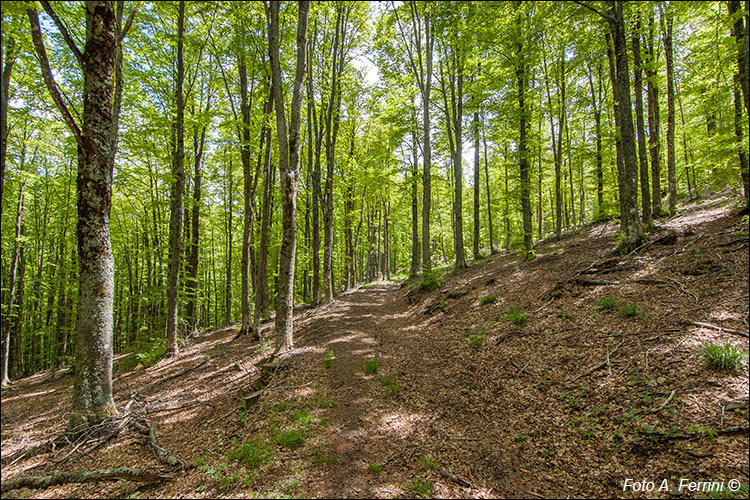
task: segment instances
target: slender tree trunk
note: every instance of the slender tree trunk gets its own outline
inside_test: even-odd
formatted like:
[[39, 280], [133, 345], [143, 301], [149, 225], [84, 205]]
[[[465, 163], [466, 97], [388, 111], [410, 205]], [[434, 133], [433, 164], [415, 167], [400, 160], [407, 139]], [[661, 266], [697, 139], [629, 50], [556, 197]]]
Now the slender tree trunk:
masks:
[[742, 122], [743, 118], [742, 105], [741, 103], [739, 75], [735, 73], [733, 90], [734, 98], [734, 122], [735, 138], [738, 146], [737, 150], [741, 177], [743, 184], [746, 208], [750, 207], [750, 173], [748, 169], [747, 144], [743, 138]]
[[7, 114], [8, 108], [10, 78], [16, 55], [15, 50], [15, 41], [13, 37], [8, 37], [7, 44], [8, 52], [4, 53], [5, 48], [0, 37], [0, 65], [2, 68], [2, 74], [0, 77], [0, 207], [2, 207], [3, 196], [5, 180], [6, 160], [8, 131], [8, 118]]
[[[524, 244], [527, 259], [534, 257], [532, 239], [532, 230], [530, 195], [530, 180], [529, 175], [530, 167], [527, 155], [527, 122], [528, 112], [525, 101], [525, 94], [528, 81], [528, 77], [523, 54], [523, 45], [519, 38], [517, 45], [517, 53], [521, 60], [518, 64], [516, 71], [518, 86], [518, 98], [520, 119], [519, 126], [519, 141], [518, 146], [521, 188], [522, 216], [523, 220]], [[522, 28], [521, 15], [519, 14], [517, 22], [520, 31]]]
[[[258, 254], [258, 265], [256, 282], [257, 286], [256, 295], [256, 316], [260, 315], [264, 319], [270, 318], [270, 303], [268, 287], [268, 246], [272, 199], [275, 174], [275, 167], [272, 162], [271, 154], [272, 130], [270, 126], [265, 128], [265, 151], [263, 173], [264, 177], [260, 235], [260, 246]], [[265, 114], [270, 114], [273, 110], [273, 99], [272, 91], [265, 106]], [[259, 151], [263, 151], [262, 145]]]
[[199, 139], [197, 132], [194, 136], [194, 158], [193, 203], [191, 217], [191, 234], [192, 238], [188, 260], [188, 281], [187, 285], [189, 297], [187, 307], [186, 315], [188, 318], [188, 330], [191, 334], [196, 332], [198, 323], [197, 306], [197, 299], [199, 252], [199, 232], [201, 197], [201, 184], [202, 176], [201, 165], [204, 148], [206, 131], [206, 126], [204, 126], [201, 131]]
[[744, 99], [745, 112], [748, 112], [748, 70], [746, 42], [748, 37], [746, 33], [747, 29], [742, 16], [737, 15], [741, 8], [741, 3], [737, 0], [730, 0], [729, 5], [729, 14], [735, 17], [732, 28], [732, 34], [735, 38], [737, 47], [737, 60], [738, 72], [734, 77], [733, 95], [734, 99], [734, 122], [735, 136], [738, 148], [740, 172], [743, 183], [746, 207], [750, 207], [750, 172], [748, 172], [748, 160], [747, 155], [748, 145], [744, 142], [742, 126], [743, 114], [740, 90]]
[[674, 143], [675, 125], [675, 102], [674, 79], [672, 38], [672, 32], [673, 20], [671, 15], [667, 13], [666, 28], [663, 13], [660, 17], [662, 26], [664, 45], [666, 58], [667, 76], [667, 101], [668, 105], [667, 126], [667, 157], [669, 204], [669, 216], [675, 216], [677, 209], [677, 185], [675, 161], [675, 147]]
[[182, 251], [181, 233], [182, 227], [182, 202], [184, 186], [184, 65], [183, 56], [185, 13], [185, 1], [181, 0], [179, 4], [179, 15], [177, 25], [177, 71], [175, 84], [176, 114], [175, 126], [176, 144], [173, 156], [173, 169], [174, 181], [171, 192], [170, 239], [169, 264], [168, 301], [167, 310], [167, 355], [177, 356], [180, 350], [177, 343], [178, 299], [180, 259]]
[[484, 165], [487, 200], [488, 223], [489, 227], [490, 250], [490, 254], [495, 254], [493, 228], [491, 198], [491, 191], [489, 182], [488, 163], [487, 146], [484, 126], [482, 129], [483, 133], [482, 133], [484, 153]]
[[479, 126], [478, 111], [474, 111], [474, 168], [474, 211], [473, 215], [474, 221], [473, 246], [473, 256], [474, 260], [478, 260], [481, 257], [480, 252], [480, 246], [479, 242], [480, 236], [480, 218], [479, 214], [480, 208], [480, 194], [479, 139]]
[[[423, 275], [431, 271], [430, 224], [431, 196], [431, 142], [430, 109], [430, 98], [432, 77], [433, 55], [434, 38], [432, 32], [430, 15], [426, 13], [424, 17], [426, 68], [424, 74], [422, 94], [424, 139], [423, 140], [423, 192], [422, 215], [422, 261]], [[417, 38], [421, 40], [421, 34], [416, 34]], [[421, 55], [421, 47], [417, 47]]]
[[[16, 213], [15, 236], [9, 274], [9, 282], [8, 303], [2, 329], [3, 333], [2, 381], [2, 386], [7, 385], [10, 381], [8, 372], [11, 337], [11, 331], [14, 303], [16, 292], [17, 271], [19, 259], [19, 250], [22, 250], [23, 244], [20, 240], [23, 213], [24, 209], [24, 192], [25, 182], [22, 182], [19, 189], [19, 196]], [[22, 153], [21, 165], [23, 165], [25, 154]], [[23, 150], [25, 152], [25, 143]], [[18, 248], [20, 243], [21, 249]]]
[[418, 196], [418, 187], [417, 185], [419, 172], [418, 169], [418, 146], [417, 141], [415, 108], [412, 108], [412, 116], [413, 124], [411, 138], [412, 136], [412, 158], [410, 175], [411, 179], [410, 185], [411, 189], [411, 213], [412, 217], [411, 224], [412, 231], [411, 244], [411, 262], [409, 276], [413, 278], [417, 276], [421, 262], [419, 231]]
[[307, 26], [308, 20], [309, 2], [303, 0], [299, 3], [296, 64], [295, 78], [293, 87], [289, 134], [287, 137], [287, 126], [285, 112], [279, 55], [279, 2], [273, 0], [270, 4], [269, 21], [269, 42], [274, 94], [279, 142], [279, 166], [282, 197], [282, 242], [280, 252], [280, 258], [276, 314], [275, 323], [278, 338], [277, 352], [283, 338], [285, 350], [291, 350], [293, 346], [293, 320], [296, 231], [296, 194], [299, 171], [299, 162], [301, 119], [301, 107], [306, 61]]
[[632, 39], [632, 43], [634, 62], [634, 80], [636, 123], [638, 143], [639, 173], [640, 172], [642, 222], [644, 227], [649, 228], [653, 225], [651, 213], [651, 202], [649, 180], [648, 162], [645, 133], [645, 126], [643, 117], [642, 80], [642, 66], [640, 50], [640, 38], [641, 24], [639, 15], [636, 22], [635, 30]]
[[233, 244], [233, 212], [232, 208], [233, 188], [233, 166], [231, 158], [230, 159], [228, 171], [229, 177], [227, 199], [228, 211], [227, 228], [227, 253], [226, 268], [225, 291], [225, 324], [230, 325], [233, 321], [233, 315], [232, 304], [233, 300], [232, 285], [233, 280], [232, 275], [232, 266], [233, 260], [232, 256]]
[[649, 130], [649, 148], [651, 168], [652, 206], [652, 217], [659, 217], [663, 215], [661, 196], [661, 166], [660, 162], [661, 156], [659, 99], [658, 76], [656, 69], [656, 59], [654, 51], [654, 16], [652, 10], [649, 21], [649, 32], [647, 42], [648, 51], [646, 64], [644, 66], [647, 79], [648, 112]]

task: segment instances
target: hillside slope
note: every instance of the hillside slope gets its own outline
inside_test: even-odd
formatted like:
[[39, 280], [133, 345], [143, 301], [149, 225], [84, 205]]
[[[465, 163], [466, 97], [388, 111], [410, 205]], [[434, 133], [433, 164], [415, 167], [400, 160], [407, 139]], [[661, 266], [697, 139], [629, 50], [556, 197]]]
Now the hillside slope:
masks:
[[[616, 228], [612, 223], [587, 226], [557, 242], [541, 242], [536, 260], [521, 262], [515, 254], [498, 255], [462, 271], [448, 273], [438, 289], [427, 293], [405, 284], [376, 284], [344, 293], [333, 303], [297, 314], [296, 347], [275, 370], [258, 403], [238, 411], [238, 393], [249, 393], [269, 352], [245, 337], [232, 342], [236, 327], [198, 335], [180, 358], [117, 375], [115, 383], [117, 405], [151, 419], [162, 446], [186, 464], [171, 481], [147, 485], [126, 481], [60, 485], [43, 490], [19, 489], [2, 494], [6, 497], [363, 497], [433, 496], [442, 497], [670, 497], [667, 492], [636, 493], [622, 490], [624, 478], [657, 481], [682, 477], [697, 481], [739, 479], [747, 486], [748, 364], [745, 356], [738, 371], [713, 370], [700, 353], [704, 343], [729, 344], [747, 353], [747, 337], [693, 324], [700, 322], [743, 332], [748, 330], [748, 219], [733, 214], [722, 197], [687, 206], [676, 218], [661, 221], [651, 244], [626, 257], [613, 257]], [[43, 474], [56, 469], [77, 470], [119, 467], [163, 468], [138, 435], [127, 431], [87, 454], [87, 444], [21, 455], [63, 429], [73, 381], [69, 375], [50, 380], [42, 373], [2, 390], [2, 481], [22, 473]], [[375, 360], [377, 372], [365, 374], [365, 363]]]

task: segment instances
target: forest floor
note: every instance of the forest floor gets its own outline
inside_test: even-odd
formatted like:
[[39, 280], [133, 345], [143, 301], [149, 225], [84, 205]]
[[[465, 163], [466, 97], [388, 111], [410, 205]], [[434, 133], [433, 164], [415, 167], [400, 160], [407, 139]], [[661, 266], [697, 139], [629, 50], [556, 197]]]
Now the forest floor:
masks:
[[[295, 350], [286, 355], [255, 406], [238, 410], [238, 393], [248, 393], [269, 353], [267, 344], [234, 337], [238, 325], [208, 332], [193, 338], [180, 357], [115, 375], [114, 386], [118, 408], [149, 416], [162, 446], [186, 464], [170, 481], [146, 485], [122, 480], [9, 491], [3, 497], [209, 498], [224, 497], [521, 497], [671, 497], [680, 479], [722, 481], [739, 478], [744, 488], [737, 495], [747, 497], [748, 425], [748, 364], [745, 356], [738, 371], [716, 371], [700, 353], [704, 343], [729, 344], [747, 353], [748, 339], [740, 335], [687, 323], [700, 322], [748, 332], [748, 223], [725, 197], [715, 196], [682, 206], [678, 217], [658, 220], [651, 242], [673, 230], [677, 237], [658, 241], [625, 257], [612, 255], [618, 227], [611, 223], [591, 224], [564, 236], [561, 242], [547, 240], [537, 244], [537, 258], [528, 262], [507, 251], [445, 276], [439, 289], [427, 293], [408, 283], [376, 283], [341, 294], [333, 303], [313, 309], [300, 308], [295, 325]], [[127, 466], [156, 469], [162, 467], [140, 436], [127, 431], [90, 453], [68, 446], [23, 456], [22, 451], [43, 443], [65, 426], [73, 377], [40, 375], [17, 381], [2, 391], [2, 477]], [[625, 479], [655, 481], [654, 492], [622, 491]], [[526, 322], [510, 312], [513, 305], [530, 314]], [[680, 498], [709, 497], [709, 493], [683, 491]], [[365, 363], [377, 361], [377, 373], [365, 374]], [[665, 478], [672, 491], [657, 491]], [[271, 336], [271, 323], [262, 332]]]

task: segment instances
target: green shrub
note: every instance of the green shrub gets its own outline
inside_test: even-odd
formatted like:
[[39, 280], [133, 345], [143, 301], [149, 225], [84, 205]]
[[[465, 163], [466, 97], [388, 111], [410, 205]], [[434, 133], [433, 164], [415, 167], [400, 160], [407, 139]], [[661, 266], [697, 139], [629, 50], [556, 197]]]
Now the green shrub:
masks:
[[159, 362], [162, 358], [166, 352], [166, 345], [160, 343], [155, 345], [151, 345], [149, 350], [137, 353], [137, 357], [142, 365], [147, 368], [152, 366]]
[[509, 320], [518, 325], [522, 325], [527, 321], [530, 316], [530, 314], [524, 311], [525, 310], [521, 307], [513, 304], [507, 314], [503, 316], [504, 319]]
[[382, 471], [383, 470], [383, 466], [381, 465], [370, 464], [368, 467], [369, 472], [374, 473], [378, 473]]
[[291, 431], [284, 432], [276, 436], [276, 439], [279, 444], [285, 447], [292, 448], [298, 447], [303, 445], [305, 441], [306, 437], [304, 432], [299, 430], [289, 430]]
[[611, 310], [615, 308], [617, 303], [616, 299], [612, 297], [605, 297], [597, 300], [596, 304], [600, 309], [605, 310]]
[[514, 435], [514, 440], [517, 442], [522, 442], [527, 440], [529, 436], [521, 434], [516, 434], [518, 435]]
[[371, 375], [377, 372], [379, 368], [378, 362], [375, 360], [371, 360], [367, 361], [364, 367], [364, 373], [367, 375]]
[[436, 290], [440, 287], [443, 281], [439, 274], [435, 271], [431, 271], [424, 274], [420, 283], [419, 287], [420, 291], [429, 292]]
[[635, 301], [626, 305], [619, 309], [618, 315], [622, 317], [633, 317], [637, 315], [639, 311], [638, 310], [637, 301]]
[[237, 450], [231, 452], [226, 456], [231, 460], [240, 461], [248, 468], [253, 469], [270, 460], [270, 446], [266, 441], [260, 440], [248, 440]]
[[742, 359], [745, 355], [739, 350], [735, 348], [728, 342], [722, 346], [717, 345], [712, 343], [706, 344], [702, 347], [700, 352], [713, 368], [720, 370], [726, 370], [730, 371], [737, 370], [740, 366]]
[[290, 402], [286, 401], [283, 401], [276, 403], [273, 408], [273, 412], [276, 413], [281, 413], [287, 410], [290, 406]]
[[432, 493], [433, 487], [431, 482], [420, 477], [417, 477], [416, 479], [406, 484], [404, 487], [405, 492], [410, 495], [416, 497], [423, 498], [427, 497]]
[[484, 296], [479, 299], [479, 305], [482, 306], [489, 304], [493, 304], [497, 302], [500, 298], [496, 295], [492, 294], [490, 295]]
[[468, 342], [471, 347], [476, 350], [477, 349], [481, 346], [483, 342], [486, 338], [486, 334], [471, 334], [468, 338]]
[[329, 349], [325, 354], [323, 362], [324, 368], [328, 369], [331, 368], [334, 357], [333, 351]]
[[424, 466], [428, 469], [436, 470], [439, 466], [439, 462], [436, 460], [432, 458], [424, 456], [422, 456], [419, 460], [422, 464]]
[[293, 420], [298, 423], [303, 424], [311, 424], [314, 420], [314, 416], [303, 410], [299, 410], [294, 413]]

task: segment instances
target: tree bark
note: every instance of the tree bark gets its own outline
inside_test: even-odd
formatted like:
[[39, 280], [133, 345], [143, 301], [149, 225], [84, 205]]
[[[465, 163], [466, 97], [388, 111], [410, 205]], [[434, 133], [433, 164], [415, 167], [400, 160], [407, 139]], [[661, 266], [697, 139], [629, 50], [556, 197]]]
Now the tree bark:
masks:
[[[527, 155], [527, 145], [526, 141], [527, 129], [527, 116], [528, 112], [525, 101], [525, 94], [528, 83], [528, 78], [524, 53], [524, 48], [520, 35], [517, 44], [517, 56], [520, 60], [516, 69], [516, 74], [518, 85], [518, 98], [520, 119], [519, 124], [519, 141], [518, 145], [521, 191], [524, 248], [526, 252], [525, 259], [534, 258], [532, 239], [532, 230], [530, 195], [530, 167]], [[522, 29], [522, 18], [520, 12], [517, 19], [519, 33]]]
[[301, 124], [301, 107], [306, 61], [307, 25], [308, 21], [309, 1], [299, 2], [297, 34], [297, 48], [295, 78], [293, 87], [289, 134], [287, 137], [287, 126], [283, 96], [279, 55], [279, 2], [271, 1], [269, 12], [269, 46], [279, 142], [279, 166], [282, 197], [282, 239], [280, 255], [277, 303], [275, 323], [278, 340], [276, 351], [280, 350], [282, 338], [285, 350], [291, 350], [293, 346], [293, 321], [295, 254], [296, 240], [296, 193], [299, 171], [300, 134]]
[[487, 200], [488, 223], [489, 227], [490, 255], [495, 254], [494, 244], [493, 225], [492, 217], [491, 194], [489, 179], [488, 167], [487, 146], [484, 126], [482, 129], [482, 133], [484, 153], [484, 165]]
[[614, 55], [616, 67], [616, 74], [614, 90], [615, 99], [618, 103], [615, 118], [619, 131], [623, 160], [623, 166], [620, 185], [621, 223], [621, 229], [625, 235], [619, 251], [628, 252], [638, 246], [643, 239], [643, 232], [639, 217], [637, 203], [637, 186], [638, 170], [635, 140], [631, 110], [629, 75], [627, 56], [627, 44], [625, 36], [622, 1], [613, 2], [608, 0], [610, 30], [614, 44]]
[[677, 185], [675, 161], [675, 147], [674, 143], [675, 127], [675, 97], [674, 82], [673, 51], [672, 32], [673, 20], [671, 14], [667, 13], [666, 28], [665, 26], [664, 13], [661, 14], [660, 19], [662, 29], [666, 59], [667, 79], [667, 102], [668, 106], [667, 125], [667, 164], [669, 203], [669, 216], [675, 216], [677, 209]]
[[651, 169], [652, 207], [652, 217], [659, 217], [663, 215], [661, 196], [661, 166], [660, 162], [661, 156], [659, 99], [658, 76], [656, 68], [656, 59], [654, 51], [654, 16], [652, 10], [649, 20], [649, 30], [646, 42], [648, 49], [647, 58], [644, 67], [647, 79], [648, 112], [649, 132], [649, 148]]
[[418, 166], [418, 148], [416, 128], [417, 127], [416, 118], [416, 108], [412, 107], [412, 128], [411, 132], [412, 146], [412, 157], [410, 174], [411, 178], [410, 186], [411, 190], [411, 216], [412, 214], [411, 225], [412, 232], [411, 241], [411, 260], [409, 276], [412, 278], [417, 276], [421, 262], [419, 227], [418, 196], [418, 187], [417, 185], [419, 173]]
[[735, 136], [738, 148], [739, 163], [745, 198], [745, 206], [750, 208], [750, 172], [748, 172], [748, 164], [747, 151], [748, 147], [743, 138], [742, 122], [743, 118], [741, 98], [739, 94], [742, 93], [744, 100], [745, 111], [748, 112], [748, 79], [747, 56], [745, 40], [747, 37], [745, 33], [747, 28], [744, 24], [742, 15], [737, 15], [741, 8], [739, 0], [730, 0], [729, 5], [729, 13], [735, 18], [732, 27], [732, 34], [735, 38], [737, 47], [737, 57], [738, 73], [734, 75], [733, 95], [734, 99], [734, 122]]
[[[275, 168], [272, 162], [271, 156], [272, 130], [270, 125], [264, 128], [265, 140], [265, 150], [263, 160], [263, 173], [264, 179], [260, 234], [260, 245], [258, 253], [258, 258], [256, 284], [257, 288], [255, 292], [256, 296], [255, 317], [270, 318], [270, 303], [268, 285], [268, 244], [271, 215], [271, 210], [275, 173]], [[265, 105], [264, 111], [265, 115], [270, 115], [273, 111], [273, 93], [271, 89], [268, 100]], [[261, 141], [261, 147], [259, 151], [263, 151], [263, 141]], [[259, 152], [258, 162], [261, 161]], [[258, 322], [256, 318], [256, 327]]]
[[478, 111], [474, 111], [474, 169], [474, 193], [473, 206], [474, 210], [473, 215], [474, 222], [473, 241], [473, 257], [475, 261], [481, 257], [480, 252], [480, 218], [479, 214], [480, 208], [480, 183], [479, 150], [479, 126]]
[[0, 208], [2, 206], [5, 178], [8, 130], [8, 119], [7, 115], [8, 107], [10, 79], [16, 56], [15, 49], [15, 41], [13, 37], [8, 37], [7, 46], [7, 52], [4, 52], [5, 48], [0, 37], [0, 65], [2, 68], [2, 74], [0, 77]]
[[185, 0], [180, 0], [179, 5], [179, 11], [177, 25], [177, 70], [175, 84], [176, 115], [175, 122], [175, 146], [172, 163], [172, 168], [174, 179], [171, 190], [169, 267], [168, 284], [167, 325], [167, 355], [176, 356], [180, 353], [177, 342], [178, 300], [180, 261], [182, 250], [182, 211], [184, 184], [184, 61], [183, 55], [185, 14]]
[[[186, 311], [186, 315], [188, 319], [188, 332], [195, 333], [198, 325], [197, 306], [197, 298], [199, 254], [199, 233], [201, 198], [202, 160], [205, 142], [206, 126], [204, 125], [201, 130], [199, 138], [196, 130], [193, 147], [194, 153], [193, 202], [191, 216], [191, 235], [192, 239], [188, 257], [188, 267], [187, 271], [188, 277], [187, 287], [188, 291], [188, 302]], [[210, 107], [210, 99], [207, 107]]]
[[636, 123], [638, 143], [639, 173], [640, 171], [642, 223], [648, 229], [652, 226], [651, 206], [648, 165], [645, 135], [645, 126], [643, 117], [642, 82], [642, 66], [640, 50], [640, 38], [641, 24], [639, 15], [636, 21], [635, 28], [632, 39], [632, 44], [634, 59], [634, 80]]
[[[15, 236], [9, 274], [9, 281], [8, 304], [5, 317], [3, 324], [3, 348], [1, 384], [4, 386], [10, 382], [9, 373], [9, 361], [11, 337], [11, 319], [13, 316], [13, 311], [16, 289], [17, 272], [19, 260], [19, 250], [23, 250], [23, 243], [20, 239], [23, 213], [24, 209], [24, 192], [25, 182], [22, 182], [19, 189], [19, 196], [16, 213]], [[25, 155], [26, 154], [22, 153], [21, 165], [23, 166]], [[25, 143], [23, 150], [25, 153]], [[18, 338], [13, 339], [17, 342]]]

